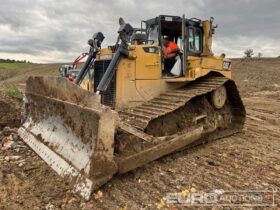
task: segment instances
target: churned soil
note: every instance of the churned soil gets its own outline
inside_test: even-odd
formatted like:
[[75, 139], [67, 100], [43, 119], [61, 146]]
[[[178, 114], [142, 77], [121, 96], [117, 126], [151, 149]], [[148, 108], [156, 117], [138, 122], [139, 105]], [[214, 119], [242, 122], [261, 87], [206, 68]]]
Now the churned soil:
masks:
[[[205, 192], [221, 190], [276, 190], [275, 202], [279, 207], [280, 201], [279, 195], [280, 185], [280, 119], [280, 59], [256, 59], [248, 60], [238, 59], [233, 61], [233, 78], [236, 82], [246, 107], [247, 115], [244, 130], [240, 133], [161, 158], [142, 167], [122, 175], [118, 175], [94, 193], [90, 201], [86, 201], [72, 192], [69, 183], [61, 178], [26, 145], [20, 144], [6, 151], [0, 151], [0, 209], [124, 209], [183, 209], [180, 205], [167, 205], [164, 199], [168, 193]], [[20, 105], [12, 107], [16, 109], [5, 108], [5, 113], [1, 112], [1, 120], [2, 126], [18, 127], [16, 122], [9, 124], [21, 110]], [[0, 93], [0, 110], [3, 106], [3, 101], [10, 100]]]

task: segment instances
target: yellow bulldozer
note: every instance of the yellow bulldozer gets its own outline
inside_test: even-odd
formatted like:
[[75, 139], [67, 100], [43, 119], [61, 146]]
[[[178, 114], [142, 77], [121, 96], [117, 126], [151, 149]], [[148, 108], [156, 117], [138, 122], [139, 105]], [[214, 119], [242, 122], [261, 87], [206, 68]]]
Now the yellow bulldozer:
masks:
[[[80, 193], [85, 199], [89, 199], [92, 191], [108, 181], [116, 174], [124, 173], [166, 155], [185, 148], [233, 134], [242, 130], [246, 115], [244, 107], [236, 86], [231, 77], [231, 61], [225, 55], [215, 56], [212, 51], [212, 38], [216, 27], [213, 23], [213, 18], [203, 21], [196, 18], [189, 19], [178, 16], [161, 15], [154, 18], [141, 22], [141, 28], [134, 28], [120, 17], [119, 23], [118, 38], [116, 44], [105, 48], [100, 47], [104, 38], [101, 32], [95, 33], [92, 39], [88, 41], [90, 48], [88, 57], [74, 83], [69, 82], [63, 77], [30, 77], [27, 81], [25, 96], [24, 122], [19, 132], [24, 141], [45, 161], [60, 175], [72, 180], [75, 191]], [[177, 73], [172, 75], [164, 75], [165, 63], [163, 40], [166, 36], [180, 47], [174, 66]], [[89, 92], [79, 86], [91, 68], [95, 69], [91, 77], [92, 88]]]

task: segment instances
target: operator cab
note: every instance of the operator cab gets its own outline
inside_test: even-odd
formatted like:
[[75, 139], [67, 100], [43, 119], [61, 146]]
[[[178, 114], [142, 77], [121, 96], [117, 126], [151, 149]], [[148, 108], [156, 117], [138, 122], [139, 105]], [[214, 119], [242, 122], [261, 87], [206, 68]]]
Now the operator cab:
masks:
[[[183, 18], [185, 17], [161, 15], [157, 17], [146, 21], [142, 21], [146, 26], [145, 30], [147, 37], [147, 43], [150, 44], [160, 46], [161, 50], [163, 53], [164, 48], [163, 43], [163, 38], [166, 36], [170, 39], [168, 40], [176, 43], [180, 49], [180, 53], [177, 55], [176, 60], [180, 59], [180, 67], [179, 74], [175, 75], [179, 77], [184, 75], [186, 71], [186, 64], [187, 56], [201, 56], [203, 49], [203, 32], [202, 21], [198, 19], [194, 18], [190, 19]], [[162, 63], [162, 71], [164, 67], [164, 57], [162, 53], [161, 53]]]

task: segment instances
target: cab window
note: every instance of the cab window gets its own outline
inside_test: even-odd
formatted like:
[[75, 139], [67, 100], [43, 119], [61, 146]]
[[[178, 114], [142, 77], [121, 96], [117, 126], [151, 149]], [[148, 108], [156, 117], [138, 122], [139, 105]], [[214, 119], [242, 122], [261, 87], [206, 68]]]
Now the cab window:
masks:
[[148, 36], [148, 42], [153, 42], [149, 44], [151, 44], [158, 45], [159, 43], [159, 29], [158, 25], [153, 25], [155, 26], [151, 26], [150, 29], [149, 27], [147, 32]]
[[201, 53], [202, 49], [202, 34], [200, 29], [198, 28], [189, 28], [189, 34], [188, 47], [190, 52], [193, 53], [198, 54], [196, 53]]

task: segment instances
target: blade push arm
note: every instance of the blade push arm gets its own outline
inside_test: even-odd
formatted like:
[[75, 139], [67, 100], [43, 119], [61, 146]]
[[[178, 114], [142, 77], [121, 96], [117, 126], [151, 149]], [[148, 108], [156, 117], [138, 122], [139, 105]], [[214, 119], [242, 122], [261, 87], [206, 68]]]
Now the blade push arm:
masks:
[[97, 88], [97, 93], [106, 91], [115, 73], [116, 69], [117, 66], [122, 56], [128, 56], [128, 43], [129, 39], [133, 32], [133, 29], [131, 25], [127, 23], [124, 22], [122, 18], [120, 18], [120, 27], [118, 31], [119, 35], [119, 40], [120, 38], [121, 42], [114, 55], [106, 71], [99, 84]]
[[78, 75], [75, 81], [75, 84], [80, 85], [85, 76], [88, 72], [90, 68], [91, 64], [95, 59], [97, 54], [100, 50], [102, 41], [104, 40], [104, 35], [100, 32], [98, 32], [94, 34], [92, 39], [89, 40], [88, 43], [90, 45], [90, 49], [88, 55], [88, 57], [86, 61]]

